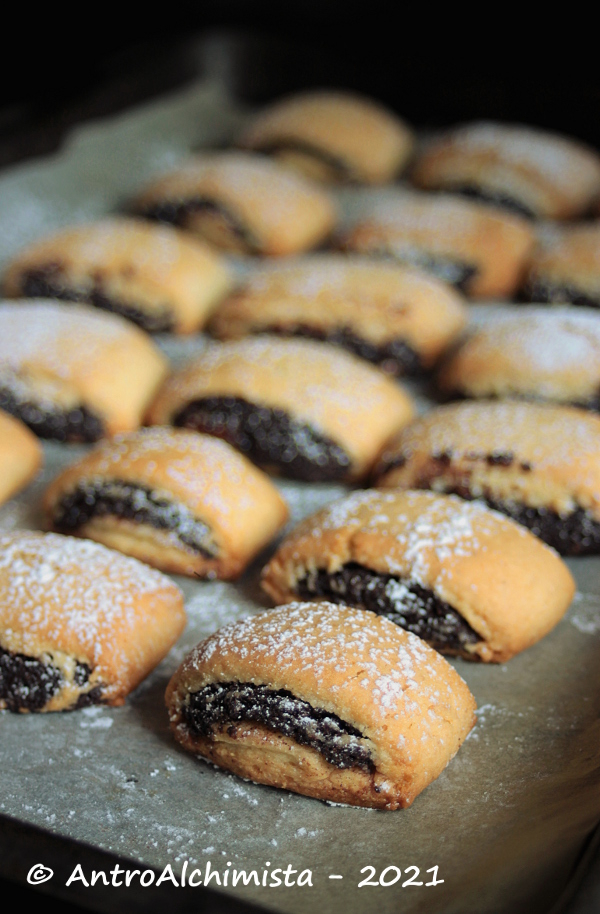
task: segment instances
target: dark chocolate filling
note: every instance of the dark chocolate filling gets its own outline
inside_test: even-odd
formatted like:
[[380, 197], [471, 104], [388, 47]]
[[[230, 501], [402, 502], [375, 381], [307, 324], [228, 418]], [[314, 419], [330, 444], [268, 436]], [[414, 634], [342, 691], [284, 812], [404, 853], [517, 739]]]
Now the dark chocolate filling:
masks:
[[540, 279], [529, 282], [526, 288], [526, 298], [531, 301], [546, 303], [567, 303], [578, 306], [600, 308], [600, 293], [595, 296], [573, 285], [547, 282]]
[[0, 387], [0, 408], [23, 421], [38, 437], [65, 442], [77, 442], [88, 443], [97, 441], [104, 436], [105, 429], [102, 420], [83, 406], [62, 410], [23, 399], [8, 387]]
[[[12, 653], [0, 648], [0, 699], [6, 703], [6, 707], [12, 712], [27, 711], [40, 711], [60, 689], [64, 683], [61, 671], [52, 665], [19, 653]], [[83, 686], [88, 682], [91, 670], [86, 664], [77, 662], [73, 678], [74, 685]], [[78, 697], [77, 707], [99, 703], [101, 699], [101, 685]]]
[[145, 218], [179, 227], [186, 228], [190, 216], [203, 211], [212, 213], [219, 216], [226, 224], [228, 229], [237, 238], [252, 252], [256, 252], [260, 249], [255, 239], [247, 227], [236, 218], [233, 213], [219, 202], [212, 199], [200, 197], [190, 197], [185, 199], [169, 200], [153, 203], [138, 209], [138, 213]]
[[183, 709], [183, 717], [191, 732], [198, 736], [211, 738], [214, 728], [223, 725], [227, 726], [231, 736], [235, 736], [235, 723], [248, 722], [259, 723], [321, 753], [330, 764], [338, 768], [359, 768], [369, 772], [375, 769], [369, 749], [364, 745], [361, 732], [330, 712], [312, 707], [309, 703], [297, 698], [287, 690], [272, 690], [266, 686], [249, 683], [230, 682], [226, 683], [211, 683], [199, 691], [191, 693]]
[[191, 512], [183, 505], [175, 503], [157, 494], [149, 488], [118, 480], [98, 481], [91, 480], [80, 482], [77, 487], [62, 498], [55, 508], [54, 525], [57, 530], [66, 533], [79, 529], [94, 517], [110, 515], [174, 532], [182, 543], [209, 559], [215, 557], [218, 551], [208, 526], [195, 518]]
[[455, 609], [439, 598], [430, 590], [414, 582], [400, 579], [396, 576], [376, 572], [357, 563], [345, 564], [338, 572], [330, 573], [324, 569], [310, 572], [296, 584], [296, 589], [301, 599], [309, 599], [315, 596], [324, 597], [333, 602], [345, 604], [368, 610], [383, 615], [402, 628], [419, 636], [438, 650], [454, 653], [473, 658], [473, 654], [466, 651], [467, 646], [480, 642], [481, 638]]
[[260, 329], [261, 333], [275, 334], [283, 336], [299, 336], [323, 341], [341, 347], [370, 362], [376, 364], [383, 370], [395, 376], [405, 375], [416, 376], [423, 374], [424, 370], [420, 356], [405, 340], [396, 339], [380, 345], [374, 344], [355, 334], [350, 327], [344, 326], [327, 330], [303, 324], [299, 324], [288, 327], [268, 326]]
[[494, 190], [475, 184], [464, 183], [448, 187], [441, 188], [477, 201], [499, 207], [529, 220], [539, 217], [532, 209], [520, 200], [504, 192]]
[[396, 262], [417, 268], [453, 286], [461, 291], [466, 291], [469, 282], [478, 272], [477, 266], [433, 253], [423, 249], [398, 249], [383, 247], [372, 251]]
[[287, 139], [283, 138], [264, 143], [256, 149], [267, 155], [277, 155], [277, 153], [289, 151], [301, 153], [314, 159], [323, 164], [332, 171], [337, 181], [344, 183], [356, 184], [361, 182], [359, 177], [347, 163], [333, 154], [308, 142], [295, 139]]
[[[555, 549], [559, 554], [567, 556], [582, 555], [591, 555], [600, 553], [600, 523], [581, 507], [566, 515], [561, 515], [551, 509], [530, 507], [516, 502], [496, 500], [490, 497], [481, 498], [488, 506], [505, 514], [529, 529], [539, 538]], [[461, 496], [466, 497], [461, 489]]]
[[120, 301], [106, 294], [100, 282], [96, 281], [87, 289], [71, 287], [63, 280], [61, 267], [56, 263], [25, 272], [21, 280], [21, 292], [26, 297], [42, 297], [90, 304], [107, 311], [118, 314], [133, 322], [149, 333], [169, 332], [173, 330], [174, 322], [171, 309], [167, 306], [150, 310]]
[[285, 477], [314, 482], [336, 481], [345, 479], [351, 467], [351, 458], [342, 448], [307, 424], [295, 419], [282, 409], [256, 405], [238, 397], [216, 396], [194, 400], [177, 413], [173, 420], [174, 426], [185, 427], [221, 438], [244, 453], [254, 462], [261, 466], [276, 467]]
[[[566, 515], [562, 515], [550, 508], [529, 506], [515, 501], [495, 499], [490, 493], [480, 495], [476, 495], [470, 490], [467, 478], [461, 483], [443, 485], [444, 494], [455, 494], [466, 500], [475, 500], [483, 502], [489, 507], [506, 515], [527, 528], [535, 535], [564, 556], [600, 554], [600, 522], [595, 519], [583, 508], [577, 508]], [[439, 466], [439, 471], [433, 466], [431, 472], [425, 474], [414, 482], [413, 488], [430, 489], [433, 481], [443, 474], [451, 459], [451, 455], [433, 455], [433, 459]], [[489, 455], [466, 455], [467, 459], [485, 459], [489, 465], [510, 466], [517, 458], [511, 453], [496, 452]], [[387, 463], [381, 475], [395, 468], [405, 466], [408, 458], [404, 455], [399, 455]], [[520, 462], [520, 468], [525, 472], [532, 472], [532, 465], [527, 462]]]

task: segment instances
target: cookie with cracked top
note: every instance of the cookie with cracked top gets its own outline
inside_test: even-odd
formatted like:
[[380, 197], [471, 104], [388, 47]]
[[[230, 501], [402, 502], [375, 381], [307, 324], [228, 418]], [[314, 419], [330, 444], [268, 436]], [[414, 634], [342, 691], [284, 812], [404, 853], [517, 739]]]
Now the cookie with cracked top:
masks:
[[424, 189], [450, 191], [485, 201], [531, 218], [572, 219], [588, 211], [600, 193], [600, 158], [594, 150], [575, 140], [535, 128], [517, 124], [504, 124], [486, 121], [463, 124], [430, 140], [416, 161], [412, 173], [412, 180]]
[[135, 560], [91, 541], [48, 533], [21, 531], [0, 535], [0, 708], [18, 712], [44, 712], [70, 710], [96, 704], [121, 705], [129, 693], [151, 672], [176, 642], [185, 625], [182, 591], [167, 577]]
[[418, 637], [406, 632], [386, 619], [359, 609], [327, 603], [295, 603], [228, 625], [200, 644], [186, 657], [169, 684], [166, 696], [173, 734], [185, 748], [246, 779], [337, 803], [386, 809], [405, 808], [448, 764], [474, 724], [475, 702], [466, 684], [447, 662]]
[[600, 417], [574, 407], [508, 401], [461, 402], [437, 408], [417, 419], [391, 440], [385, 448], [374, 474], [376, 485], [384, 488], [431, 489], [439, 493], [457, 494], [468, 500], [481, 500], [521, 523], [563, 555], [600, 554]]
[[200, 330], [215, 307], [232, 286], [232, 278], [220, 256], [202, 242], [168, 226], [156, 226], [138, 219], [107, 218], [97, 222], [68, 228], [33, 242], [12, 259], [4, 272], [3, 291], [10, 298], [54, 298], [87, 304], [122, 315], [150, 333], [169, 332], [186, 335]]
[[210, 322], [210, 330], [218, 339], [235, 339], [265, 333], [319, 339], [348, 350], [394, 375], [415, 375], [430, 370], [465, 325], [466, 313], [461, 296], [445, 284], [416, 270], [337, 254], [327, 254], [271, 263], [249, 276], [241, 287], [220, 306]]
[[413, 132], [399, 117], [374, 100], [348, 92], [316, 90], [285, 97], [257, 114], [240, 136], [240, 145], [272, 156], [303, 174], [326, 183], [381, 184], [391, 181], [407, 163], [414, 145]]
[[256, 554], [269, 543], [288, 518], [286, 503], [268, 477], [224, 441], [182, 429], [154, 428], [119, 436], [100, 445], [53, 480], [45, 495], [44, 504], [46, 516], [55, 530], [92, 539], [146, 562], [164, 571], [202, 577], [233, 578], [239, 576]]
[[557, 554], [523, 527], [477, 503], [423, 491], [387, 491], [367, 490], [344, 497], [302, 521], [283, 541], [263, 571], [262, 586], [277, 604], [296, 599], [321, 599], [374, 611], [422, 638], [440, 652], [474, 660], [504, 662], [544, 637], [565, 614], [576, 589], [570, 572]]
[[149, 423], [159, 425], [171, 424], [221, 437], [268, 471], [292, 478], [317, 482], [352, 481], [366, 477], [388, 437], [412, 419], [413, 409], [411, 398], [384, 373], [354, 356], [324, 343], [259, 336], [250, 339], [211, 344], [197, 360], [171, 376], [160, 391], [148, 414]]

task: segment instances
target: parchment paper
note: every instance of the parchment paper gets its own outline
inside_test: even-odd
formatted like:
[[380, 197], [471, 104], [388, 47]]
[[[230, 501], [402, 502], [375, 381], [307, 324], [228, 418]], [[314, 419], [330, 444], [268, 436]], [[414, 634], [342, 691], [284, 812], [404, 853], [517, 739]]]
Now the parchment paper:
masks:
[[[169, 735], [163, 697], [166, 682], [187, 649], [225, 622], [268, 606], [257, 586], [264, 555], [238, 584], [177, 579], [187, 596], [188, 628], [173, 652], [121, 709], [92, 708], [63, 715], [0, 715], [0, 813], [161, 869], [170, 863], [177, 874], [187, 859], [189, 868], [238, 869], [292, 868], [312, 871], [312, 887], [266, 888], [240, 885], [221, 889], [280, 912], [443, 912], [447, 914], [548, 911], [566, 885], [585, 840], [600, 818], [600, 559], [584, 558], [569, 562], [580, 589], [566, 618], [545, 640], [502, 667], [455, 662], [479, 702], [478, 725], [446, 771], [407, 810], [393, 813], [338, 807], [245, 782], [212, 767], [179, 750]], [[58, 155], [11, 169], [0, 176], [0, 257], [2, 261], [27, 242], [54, 228], [112, 212], [153, 173], [172, 167], [196, 147], [223, 143], [244, 117], [216, 85], [197, 84], [144, 107], [78, 130]], [[0, 510], [0, 528], [40, 527], [38, 507], [41, 492], [59, 468], [74, 460], [84, 449], [47, 444], [45, 472], [29, 490]], [[342, 493], [343, 487], [280, 483], [297, 520]], [[357, 888], [367, 864], [375, 867], [376, 877], [390, 865], [402, 869], [402, 879], [393, 885]], [[176, 362], [203, 346], [201, 339], [160, 342]], [[402, 886], [408, 866], [419, 866], [423, 882], [433, 877], [425, 871], [437, 865], [439, 886]], [[352, 191], [339, 196], [345, 208], [354, 206]]]

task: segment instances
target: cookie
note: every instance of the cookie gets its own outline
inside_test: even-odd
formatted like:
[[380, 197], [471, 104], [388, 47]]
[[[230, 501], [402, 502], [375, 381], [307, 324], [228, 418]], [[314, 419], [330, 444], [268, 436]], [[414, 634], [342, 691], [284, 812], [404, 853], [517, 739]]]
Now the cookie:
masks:
[[80, 302], [122, 315], [150, 333], [169, 332], [184, 334], [196, 332], [202, 328], [211, 311], [232, 286], [230, 274], [218, 254], [197, 240], [168, 226], [156, 226], [140, 220], [117, 218], [65, 229], [31, 244], [11, 260], [4, 274], [3, 291], [10, 298], [51, 298]]
[[433, 195], [402, 192], [371, 202], [354, 225], [341, 235], [339, 242], [342, 249], [350, 252], [389, 259], [397, 263], [418, 268], [458, 288], [470, 297], [491, 298], [508, 296], [520, 286], [534, 241], [533, 231], [525, 220], [492, 207], [448, 195]]
[[508, 401], [496, 402], [485, 401], [453, 404], [435, 409], [417, 420], [399, 434], [385, 449], [375, 475], [377, 486], [386, 488], [432, 489], [440, 493], [455, 493], [466, 499], [478, 499], [517, 520], [563, 555], [600, 554], [600, 417], [575, 408]]
[[531, 301], [561, 303], [600, 308], [600, 222], [565, 227], [545, 227], [538, 240], [538, 245], [534, 251], [524, 289], [525, 297]]
[[145, 411], [168, 372], [166, 359], [145, 333], [118, 315], [101, 313], [80, 305], [66, 304], [48, 300], [0, 302], [0, 407], [20, 419], [40, 437], [70, 442], [92, 442], [109, 435], [139, 427]]
[[378, 615], [358, 609], [325, 603], [296, 603], [226, 626], [196, 647], [184, 660], [169, 684], [166, 697], [174, 736], [187, 749], [244, 778], [324, 800], [351, 805], [391, 809], [409, 806], [418, 794], [442, 772], [474, 724], [475, 702], [468, 688], [453, 668], [423, 641]]
[[266, 333], [319, 339], [345, 349], [395, 375], [417, 375], [430, 369], [466, 324], [466, 312], [460, 295], [444, 283], [407, 268], [334, 254], [328, 254], [271, 263], [249, 276], [243, 286], [220, 306], [210, 324], [210, 331], [220, 339], [236, 339], [253, 334]]
[[39, 712], [69, 710], [97, 704], [119, 705], [165, 656], [181, 634], [185, 624], [182, 594], [177, 586], [159, 572], [95, 543], [54, 534], [20, 531], [0, 536], [0, 708], [18, 712]]
[[532, 218], [571, 219], [588, 211], [600, 193], [600, 159], [595, 151], [572, 139], [527, 126], [489, 122], [474, 122], [457, 127], [432, 140], [417, 159], [412, 174], [413, 181], [422, 188], [460, 193]]
[[290, 478], [318, 482], [362, 479], [367, 474], [388, 438], [412, 418], [413, 408], [409, 396], [380, 371], [348, 353], [322, 343], [302, 340], [283, 340], [266, 336], [225, 343], [214, 343], [195, 361], [168, 379], [149, 411], [149, 424], [179, 426], [223, 438], [260, 466]]
[[259, 255], [281, 255], [297, 253], [317, 246], [330, 235], [335, 219], [334, 205], [328, 195], [315, 184], [264, 156], [241, 152], [224, 152], [203, 155], [174, 171], [152, 181], [133, 202], [133, 210], [141, 216], [178, 226], [192, 232], [217, 247], [230, 252]]
[[551, 308], [536, 306], [519, 306], [500, 310], [494, 314], [480, 318], [462, 344], [449, 358], [440, 371], [439, 388], [448, 395], [475, 398], [511, 397], [568, 404], [600, 411], [600, 313], [587, 309]]
[[322, 600], [350, 605], [375, 612], [420, 637], [440, 652], [477, 660], [503, 662], [538, 641], [555, 626], [567, 610], [576, 589], [569, 570], [555, 552], [521, 526], [480, 504], [429, 492], [368, 490], [354, 493], [326, 507], [301, 522], [285, 539], [263, 571], [262, 586], [277, 604], [297, 599]]
[[257, 553], [269, 543], [287, 519], [288, 513], [285, 502], [268, 478], [228, 444], [215, 438], [183, 430], [155, 428], [138, 431], [104, 442], [53, 480], [45, 495], [44, 506], [49, 524], [57, 531], [87, 537], [142, 560], [164, 571], [202, 577], [234, 578], [238, 576]]
[[275, 157], [279, 161], [316, 180], [337, 183], [380, 184], [389, 182], [402, 170], [411, 155], [414, 143], [413, 132], [399, 117], [374, 100], [343, 91], [310, 91], [281, 99], [255, 117], [240, 137], [241, 145]]
[[43, 452], [37, 439], [24, 424], [0, 409], [0, 505], [16, 494], [22, 489], [34, 478], [43, 462]]

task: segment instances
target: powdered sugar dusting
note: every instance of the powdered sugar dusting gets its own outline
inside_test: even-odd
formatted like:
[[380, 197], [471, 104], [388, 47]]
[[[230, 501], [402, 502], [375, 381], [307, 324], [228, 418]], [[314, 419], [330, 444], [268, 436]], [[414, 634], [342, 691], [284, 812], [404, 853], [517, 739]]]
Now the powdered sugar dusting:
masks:
[[[600, 498], [600, 418], [584, 411], [571, 408], [509, 401], [499, 402], [464, 402], [436, 408], [414, 422], [401, 433], [384, 455], [384, 462], [392, 462], [396, 454], [451, 454], [457, 458], [466, 454], [478, 452], [489, 454], [510, 452], [518, 458], [528, 460], [537, 470], [550, 468], [567, 469], [573, 476], [573, 482], [581, 488], [588, 487]], [[580, 468], [575, 476], [575, 466]]]
[[99, 312], [83, 306], [59, 303], [49, 300], [28, 300], [20, 302], [0, 301], [0, 369], [3, 365], [18, 369], [26, 363], [35, 363], [46, 368], [59, 378], [69, 378], [76, 374], [80, 377], [97, 371], [98, 363], [106, 353], [106, 347], [118, 341], [146, 340], [145, 334], [129, 322], [117, 315]]
[[533, 169], [541, 174], [545, 180], [567, 192], [571, 190], [572, 185], [578, 186], [583, 178], [600, 181], [600, 164], [593, 152], [582, 145], [565, 137], [521, 125], [510, 125], [484, 121], [465, 125], [455, 130], [442, 140], [468, 152], [493, 154], [503, 162], [517, 167]]
[[242, 511], [260, 511], [268, 481], [266, 477], [226, 442], [210, 436], [180, 429], [156, 427], [117, 436], [100, 444], [80, 466], [84, 476], [88, 463], [94, 476], [104, 479], [137, 477], [140, 481], [159, 486], [163, 480], [162, 472], [157, 474], [157, 466], [164, 470], [167, 487], [170, 481], [178, 492], [185, 492], [191, 501], [213, 509], [219, 517], [233, 519]]
[[[282, 406], [286, 399], [294, 401], [298, 413], [312, 420], [327, 434], [334, 416], [339, 424], [354, 430], [358, 421], [356, 415], [381, 412], [385, 418], [392, 408], [405, 410], [406, 396], [398, 387], [378, 370], [349, 354], [323, 343], [301, 340], [273, 340], [267, 337], [257, 337], [234, 342], [212, 344], [205, 350], [201, 359], [171, 378], [166, 384], [162, 397], [182, 402], [193, 392], [211, 389], [211, 375], [227, 366], [227, 381], [222, 383], [223, 394], [246, 396], [255, 403], [256, 378], [269, 374], [273, 380], [271, 395], [264, 397], [264, 383], [260, 400], [267, 405]], [[356, 436], [353, 430], [351, 440]]]
[[[391, 546], [387, 554], [381, 554], [380, 559], [390, 574], [401, 574], [404, 580], [431, 588], [451, 577], [454, 560], [484, 552], [493, 546], [494, 538], [509, 527], [518, 535], [527, 536], [527, 531], [506, 519], [503, 515], [475, 502], [467, 502], [455, 496], [441, 496], [428, 492], [380, 491], [369, 490], [354, 493], [334, 503], [303, 523], [297, 533], [292, 533], [290, 540], [292, 544], [298, 535], [319, 538], [330, 530], [349, 531], [348, 548], [352, 554], [353, 536], [358, 532], [370, 533], [389, 539]], [[391, 581], [395, 596], [402, 596], [403, 583]], [[325, 549], [320, 556], [325, 559]]]
[[54, 534], [19, 531], [0, 536], [0, 613], [3, 643], [8, 646], [13, 638], [18, 638], [21, 651], [37, 656], [40, 640], [58, 645], [76, 642], [83, 657], [101, 673], [107, 657], [126, 671], [139, 650], [137, 633], [144, 622], [167, 605], [179, 606], [180, 590], [167, 577], [136, 560], [122, 555], [93, 542]]
[[231, 151], [218, 154], [198, 156], [175, 171], [159, 178], [157, 182], [142, 192], [142, 200], [168, 196], [172, 193], [182, 198], [193, 195], [222, 195], [225, 201], [236, 201], [241, 205], [255, 204], [262, 218], [268, 218], [272, 231], [284, 230], [291, 219], [308, 205], [330, 206], [329, 197], [311, 182], [267, 157], [251, 153]]
[[[427, 709], [423, 722], [423, 732], [431, 736], [433, 728], [448, 717], [448, 706], [460, 699], [452, 691], [463, 682], [441, 657], [416, 636], [403, 631], [388, 620], [365, 611], [323, 602], [319, 603], [293, 603], [225, 627], [194, 649], [184, 663], [187, 669], [209, 669], [224, 656], [232, 663], [256, 657], [256, 674], [251, 681], [263, 682], [264, 670], [277, 671], [275, 675], [288, 682], [304, 681], [310, 690], [320, 691], [324, 704], [331, 703], [330, 695], [342, 703], [359, 688], [362, 701], [369, 705], [376, 725], [392, 719], [396, 730], [399, 717]], [[394, 737], [402, 747], [406, 737], [398, 732]]]
[[590, 372], [590, 382], [600, 378], [600, 313], [591, 309], [560, 307], [549, 308], [536, 305], [497, 309], [487, 317], [480, 314], [474, 334], [465, 344], [457, 356], [457, 360], [476, 354], [478, 361], [484, 362], [501, 354], [504, 365], [513, 364], [515, 368], [532, 372], [548, 373], [550, 388], [555, 390], [554, 373], [563, 370]]

